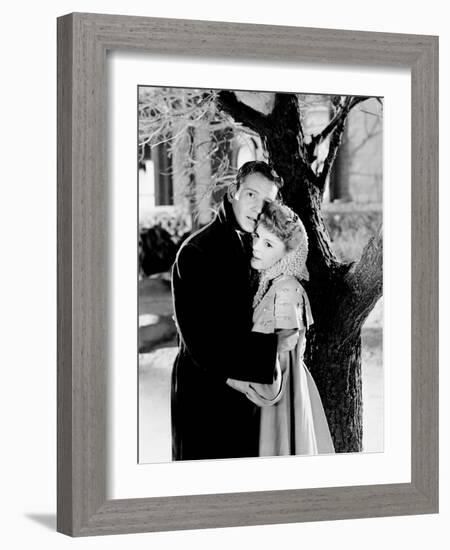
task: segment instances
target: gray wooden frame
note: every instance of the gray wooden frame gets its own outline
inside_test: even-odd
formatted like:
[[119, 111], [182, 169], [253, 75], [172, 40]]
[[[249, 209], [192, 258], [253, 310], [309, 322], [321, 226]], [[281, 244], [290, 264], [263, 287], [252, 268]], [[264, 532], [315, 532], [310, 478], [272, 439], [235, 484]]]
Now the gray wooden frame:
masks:
[[[433, 513], [438, 511], [438, 37], [430, 36], [362, 32], [76, 13], [58, 18], [58, 479], [57, 530], [73, 536], [267, 524], [396, 515]], [[108, 277], [107, 268], [108, 234], [108, 187], [105, 139], [106, 117], [106, 53], [110, 50], [133, 50], [155, 54], [212, 56], [296, 62], [300, 61], [408, 67], [412, 75], [412, 399], [412, 483], [136, 499], [106, 500], [106, 377], [108, 361]]]

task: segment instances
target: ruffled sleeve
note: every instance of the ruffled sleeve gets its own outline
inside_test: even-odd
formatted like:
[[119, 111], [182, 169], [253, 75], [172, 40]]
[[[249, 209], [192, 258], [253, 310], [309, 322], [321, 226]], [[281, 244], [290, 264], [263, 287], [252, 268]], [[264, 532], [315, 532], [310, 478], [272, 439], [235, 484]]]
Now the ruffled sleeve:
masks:
[[279, 282], [275, 292], [274, 315], [275, 330], [292, 329], [299, 329], [297, 330], [307, 329], [313, 322], [311, 310], [308, 298], [302, 286], [297, 280], [291, 278]]
[[270, 333], [285, 329], [306, 329], [313, 323], [313, 319], [310, 304], [305, 291], [301, 284], [295, 279], [291, 277], [284, 277], [275, 282], [254, 312], [253, 325], [253, 332]]

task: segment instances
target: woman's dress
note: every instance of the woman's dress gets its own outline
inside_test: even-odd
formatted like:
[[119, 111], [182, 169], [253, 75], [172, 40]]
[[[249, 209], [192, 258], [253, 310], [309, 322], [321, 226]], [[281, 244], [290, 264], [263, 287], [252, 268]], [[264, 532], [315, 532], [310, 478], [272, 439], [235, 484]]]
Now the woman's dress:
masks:
[[260, 443], [259, 456], [306, 455], [334, 453], [334, 448], [325, 414], [317, 387], [303, 360], [306, 330], [313, 322], [309, 301], [304, 289], [295, 277], [288, 275], [283, 275], [274, 279], [271, 286], [255, 309], [253, 317], [253, 331], [267, 333], [290, 331], [283, 334], [293, 333], [284, 340], [283, 348], [279, 350], [277, 362], [277, 373], [273, 384], [266, 385], [230, 380], [229, 385], [246, 394], [249, 399], [261, 406]]

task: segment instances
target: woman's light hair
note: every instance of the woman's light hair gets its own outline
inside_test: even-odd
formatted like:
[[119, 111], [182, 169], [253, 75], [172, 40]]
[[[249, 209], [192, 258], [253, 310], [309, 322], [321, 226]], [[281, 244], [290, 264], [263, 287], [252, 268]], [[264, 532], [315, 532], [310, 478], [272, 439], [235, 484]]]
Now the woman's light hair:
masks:
[[294, 250], [306, 237], [306, 233], [303, 225], [297, 214], [287, 206], [278, 202], [265, 202], [257, 223], [262, 225], [272, 233], [276, 235], [285, 245], [287, 251]]

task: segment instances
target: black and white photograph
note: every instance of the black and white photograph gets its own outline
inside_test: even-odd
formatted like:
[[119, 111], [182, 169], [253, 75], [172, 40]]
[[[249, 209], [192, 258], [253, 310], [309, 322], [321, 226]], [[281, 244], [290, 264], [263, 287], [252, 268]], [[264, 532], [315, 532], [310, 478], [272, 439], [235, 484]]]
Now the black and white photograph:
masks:
[[323, 454], [384, 452], [383, 304], [383, 260], [382, 237], [383, 199], [383, 97], [213, 89], [138, 86], [138, 260], [139, 270], [138, 293], [139, 328], [138, 463]]
[[382, 0], [368, 7], [355, 0], [292, 3], [190, 0], [165, 2], [63, 0], [4, 4], [2, 77], [3, 277], [2, 510], [4, 547], [55, 550], [115, 550], [127, 545], [136, 550], [275, 550], [282, 544], [321, 550], [388, 550], [399, 540], [406, 550], [445, 549], [450, 518], [450, 451], [450, 400], [442, 398], [450, 384], [447, 310], [450, 306], [450, 216], [444, 211], [450, 200], [450, 168], [445, 159], [450, 146], [450, 30], [445, 2], [399, 4]]

